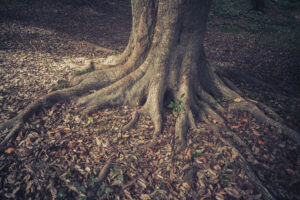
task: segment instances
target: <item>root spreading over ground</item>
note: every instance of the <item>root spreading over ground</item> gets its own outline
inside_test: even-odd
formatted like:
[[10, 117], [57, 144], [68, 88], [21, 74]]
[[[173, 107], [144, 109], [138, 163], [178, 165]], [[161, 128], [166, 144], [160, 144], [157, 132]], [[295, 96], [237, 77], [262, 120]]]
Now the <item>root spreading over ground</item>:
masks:
[[[247, 98], [230, 80], [230, 72], [209, 65], [206, 60], [201, 41], [197, 41], [196, 36], [203, 34], [204, 24], [196, 24], [190, 23], [191, 27], [185, 27], [179, 32], [173, 32], [171, 21], [178, 22], [178, 15], [170, 15], [169, 21], [161, 20], [165, 12], [165, 7], [161, 6], [159, 11], [153, 13], [154, 9], [141, 9], [135, 14], [133, 24], [133, 30], [127, 47], [121, 55], [108, 57], [102, 64], [94, 64], [95, 71], [74, 77], [66, 88], [49, 93], [37, 99], [14, 117], [0, 125], [0, 131], [6, 135], [0, 144], [0, 151], [5, 150], [17, 136], [27, 121], [36, 113], [44, 109], [48, 109], [59, 103], [70, 101], [75, 101], [83, 117], [101, 108], [129, 105], [138, 108], [132, 112], [131, 119], [127, 124], [123, 126], [122, 131], [127, 131], [134, 127], [140, 116], [149, 116], [153, 124], [152, 142], [143, 147], [151, 148], [158, 144], [161, 139], [161, 135], [163, 128], [163, 116], [168, 102], [173, 101], [173, 108], [176, 119], [174, 131], [173, 155], [177, 155], [186, 150], [187, 146], [187, 134], [190, 130], [201, 133], [202, 128], [197, 125], [197, 121], [204, 122], [223, 143], [229, 146], [236, 152], [238, 161], [250, 180], [265, 199], [275, 199], [283, 196], [270, 185], [266, 186], [256, 173], [254, 168], [269, 168], [256, 159], [247, 143], [227, 124], [231, 117], [229, 113], [240, 111], [249, 113], [262, 123], [276, 128], [275, 134], [282, 134], [294, 141], [298, 147], [300, 143], [300, 134], [288, 127], [283, 120], [270, 108], [258, 102]], [[185, 169], [185, 180], [191, 186], [195, 185], [193, 177], [199, 170], [196, 166]], [[108, 168], [113, 164], [110, 158], [99, 174], [99, 179], [103, 182], [108, 174]], [[191, 15], [185, 16], [185, 20], [189, 22], [199, 14], [194, 10]], [[122, 185], [122, 191], [126, 189], [129, 185]], [[246, 76], [245, 79], [254, 80], [254, 78]], [[92, 196], [94, 191], [89, 191], [88, 195]], [[194, 32], [186, 31], [193, 27]], [[159, 31], [163, 26], [166, 31]], [[150, 4], [155, 8], [159, 5]], [[181, 21], [180, 25], [186, 23]]]

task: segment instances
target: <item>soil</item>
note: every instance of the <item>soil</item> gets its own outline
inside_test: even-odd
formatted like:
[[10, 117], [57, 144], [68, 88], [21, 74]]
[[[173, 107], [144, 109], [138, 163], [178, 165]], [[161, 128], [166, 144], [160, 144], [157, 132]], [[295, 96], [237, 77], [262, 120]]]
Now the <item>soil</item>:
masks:
[[[176, 114], [167, 108], [164, 117], [164, 127], [158, 143], [154, 148], [141, 148], [152, 139], [153, 124], [147, 116], [141, 117], [136, 126], [125, 132], [120, 129], [129, 122], [131, 112], [137, 109], [132, 107], [104, 108], [82, 118], [74, 102], [67, 102], [42, 111], [33, 116], [10, 146], [0, 154], [0, 199], [190, 199], [264, 199], [239, 164], [239, 158], [234, 149], [223, 143], [217, 135], [212, 134], [212, 128], [199, 121], [197, 125], [201, 132], [190, 131], [188, 135], [188, 149], [175, 155], [173, 149]], [[0, 121], [4, 122], [14, 116], [37, 98], [59, 88], [62, 81], [71, 79], [75, 71], [96, 58], [104, 58], [112, 54], [121, 53], [126, 46], [131, 26], [131, 15], [130, 2], [126, 0], [94, 1], [28, 1], [0, 2]], [[211, 12], [204, 46], [211, 65], [250, 75], [267, 84], [256, 84], [242, 81], [233, 76], [228, 78], [238, 86], [244, 96], [272, 107], [287, 123], [294, 130], [300, 130], [300, 56], [296, 41], [289, 44], [289, 35], [284, 31], [285, 37], [260, 28], [257, 18], [261, 19], [270, 18], [269, 24], [276, 27], [279, 21], [285, 23], [279, 27], [294, 32], [293, 26], [299, 25], [297, 9], [284, 14], [279, 7], [275, 14], [268, 9], [262, 14], [249, 11], [247, 7], [242, 7], [244, 14], [239, 19], [221, 15], [216, 5]], [[275, 196], [287, 199], [299, 199], [300, 162], [299, 147], [292, 141], [276, 131], [274, 127], [261, 124], [248, 112], [228, 112], [228, 126], [239, 135], [249, 147], [255, 157], [264, 167], [252, 166], [257, 175], [267, 188], [273, 187], [276, 192]], [[109, 158], [113, 159], [107, 176], [102, 183], [97, 177]], [[226, 104], [226, 99], [219, 98], [217, 103]], [[273, 41], [280, 36], [282, 43]], [[212, 117], [211, 122], [218, 123]], [[292, 23], [291, 16], [296, 16]], [[240, 151], [247, 156], [241, 147]], [[252, 158], [247, 157], [250, 164]], [[3, 139], [5, 132], [0, 136]]]

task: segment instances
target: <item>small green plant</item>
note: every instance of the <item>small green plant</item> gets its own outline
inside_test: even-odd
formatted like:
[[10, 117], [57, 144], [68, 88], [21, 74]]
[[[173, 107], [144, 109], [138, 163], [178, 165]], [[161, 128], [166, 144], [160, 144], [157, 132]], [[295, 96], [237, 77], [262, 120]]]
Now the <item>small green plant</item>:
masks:
[[97, 196], [100, 197], [104, 194], [109, 194], [113, 193], [113, 189], [109, 187], [104, 184], [102, 184], [98, 190], [97, 192]]
[[220, 98], [216, 98], [214, 103], [215, 105], [221, 102], [221, 99]]
[[199, 150], [194, 150], [194, 153], [192, 155], [193, 158], [198, 157], [202, 155], [203, 151]]
[[229, 99], [227, 99], [224, 97], [219, 97], [221, 98], [216, 98], [214, 102], [214, 106], [215, 105], [228, 100]]
[[180, 97], [180, 99], [176, 99], [176, 100], [174, 103], [172, 100], [168, 106], [168, 108], [171, 108], [176, 115], [178, 115], [182, 109], [182, 105], [184, 101], [183, 100], [183, 96], [184, 98], [185, 94], [182, 94]]
[[87, 125], [93, 124], [94, 122], [93, 117], [88, 117]]
[[60, 199], [64, 199], [66, 196], [65, 192], [66, 192], [64, 188], [63, 188], [59, 189], [59, 190], [57, 194], [57, 198]]
[[86, 193], [86, 191], [85, 187], [81, 185], [77, 182], [74, 182], [73, 185], [79, 193]]
[[93, 62], [91, 62], [91, 64], [86, 68], [82, 70], [76, 70], [74, 73], [75, 76], [79, 76], [84, 74], [89, 73], [93, 71], [95, 71], [95, 67]]
[[144, 124], [146, 121], [144, 116], [141, 117], [141, 122]]
[[97, 183], [100, 181], [92, 174], [90, 177], [90, 186], [93, 188], [96, 184]]
[[118, 180], [123, 183], [124, 182], [124, 178], [123, 174], [119, 174], [117, 177]]

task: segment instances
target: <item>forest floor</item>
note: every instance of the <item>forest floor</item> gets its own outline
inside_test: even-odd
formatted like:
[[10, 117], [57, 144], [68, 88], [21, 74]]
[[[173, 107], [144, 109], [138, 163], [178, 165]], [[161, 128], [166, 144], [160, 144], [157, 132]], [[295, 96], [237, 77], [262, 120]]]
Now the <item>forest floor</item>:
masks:
[[[101, 109], [83, 118], [77, 110], [75, 102], [67, 102], [35, 114], [19, 133], [13, 144], [0, 154], [0, 199], [219, 199], [263, 199], [256, 186], [252, 184], [237, 160], [238, 155], [231, 147], [226, 145], [203, 122], [198, 122], [197, 126], [203, 128], [200, 133], [190, 131], [188, 135], [188, 149], [175, 155], [173, 149], [175, 116], [169, 108], [164, 115], [164, 127], [157, 145], [152, 148], [140, 148], [150, 141], [153, 127], [151, 120], [144, 115], [133, 128], [123, 133], [121, 129], [130, 119], [130, 113], [137, 108], [127, 107]], [[84, 3], [80, 4], [43, 1], [0, 1], [0, 123], [10, 119], [32, 102], [39, 97], [61, 87], [60, 83], [71, 78], [76, 70], [93, 59], [119, 53], [125, 48], [129, 37], [131, 25], [131, 13], [129, 0], [111, 0], [104, 1], [75, 1]], [[246, 98], [261, 102], [273, 108], [287, 123], [293, 130], [300, 130], [300, 44], [299, 38], [300, 12], [276, 6], [271, 9], [266, 8], [264, 13], [250, 10], [251, 6], [243, 2], [237, 5], [235, 0], [216, 0], [210, 15], [206, 39], [204, 44], [207, 56], [212, 66], [228, 68], [233, 71], [253, 76], [260, 80], [262, 84], [256, 84], [231, 77]], [[272, 187], [278, 192], [274, 195], [287, 199], [300, 199], [300, 149], [294, 142], [277, 132], [275, 128], [260, 123], [248, 112], [228, 112], [228, 126], [240, 136], [249, 147], [257, 160], [267, 168], [252, 167], [257, 175], [267, 188]], [[99, 173], [107, 163], [108, 158], [112, 160], [108, 175], [104, 181], [99, 184]], [[191, 168], [196, 168], [192, 178], [184, 172]], [[227, 100], [220, 97], [218, 103], [226, 105]], [[194, 185], [189, 185], [188, 177], [196, 180]], [[215, 119], [211, 118], [212, 122], [216, 123]]]

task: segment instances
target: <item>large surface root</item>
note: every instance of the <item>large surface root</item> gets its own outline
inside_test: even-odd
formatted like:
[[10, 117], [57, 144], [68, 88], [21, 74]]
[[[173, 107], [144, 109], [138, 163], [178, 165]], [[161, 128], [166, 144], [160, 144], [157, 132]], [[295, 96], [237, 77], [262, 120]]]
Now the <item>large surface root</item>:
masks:
[[[272, 169], [270, 167], [261, 163], [257, 160], [246, 142], [230, 129], [227, 125], [227, 120], [224, 114], [225, 109], [218, 103], [217, 99], [209, 95], [209, 93], [200, 89], [195, 97], [197, 105], [191, 107], [198, 107], [198, 117], [209, 125], [223, 142], [240, 154], [239, 161], [248, 176], [250, 181], [256, 185], [258, 190], [263, 196], [266, 199], [275, 199], [280, 196], [277, 191], [269, 185], [266, 187], [264, 183], [258, 177], [254, 171], [255, 168], [270, 170]], [[284, 134], [299, 145], [299, 133], [287, 127], [282, 119], [270, 108], [258, 102], [246, 98], [246, 99], [241, 96], [242, 94], [234, 84], [228, 80], [223, 84], [218, 87], [221, 92], [224, 96], [227, 95], [225, 99], [228, 103], [227, 113], [234, 110], [246, 111], [254, 115], [257, 119], [263, 123], [277, 128], [279, 134]], [[176, 123], [180, 128], [185, 129], [188, 120], [185, 118], [185, 124], [180, 120], [187, 116], [183, 114], [177, 118], [180, 123]], [[232, 97], [229, 99], [227, 94], [232, 94]], [[238, 150], [242, 148], [243, 154]]]
[[19, 130], [23, 127], [25, 122], [36, 112], [40, 111], [43, 108], [47, 108], [51, 107], [55, 104], [61, 102], [70, 100], [73, 96], [76, 96], [81, 94], [85, 92], [86, 91], [84, 91], [86, 87], [72, 87], [74, 88], [69, 88], [58, 91], [53, 92], [41, 97], [37, 100], [30, 104], [22, 111], [16, 116], [8, 121], [1, 124], [0, 127], [0, 131], [3, 133], [7, 133], [3, 140], [1, 141], [0, 146], [0, 150], [2, 150], [7, 147], [7, 146], [12, 139], [16, 136]]
[[263, 195], [265, 199], [271, 200], [275, 200], [276, 199], [264, 185], [257, 176], [252, 168], [243, 155], [234, 144], [224, 137], [219, 133], [222, 132], [221, 128], [211, 123], [211, 126], [214, 127], [214, 132], [223, 142], [229, 146], [236, 152], [239, 154], [239, 160], [242, 167], [245, 171], [249, 178], [251, 182], [255, 184], [259, 192]]
[[[103, 82], [99, 81], [99, 77], [94, 76], [94, 78], [88, 79], [84, 79], [79, 82], [71, 87], [61, 90], [52, 92], [39, 98], [32, 103], [28, 105], [25, 109], [20, 112], [13, 118], [4, 123], [0, 124], [0, 130], [2, 134], [2, 140], [0, 144], [0, 149], [1, 151], [7, 147], [12, 139], [16, 136], [19, 131], [24, 125], [29, 118], [36, 112], [38, 112], [44, 108], [49, 108], [58, 103], [68, 101], [72, 99], [85, 94], [92, 90], [96, 90], [99, 88], [101, 88], [107, 84], [112, 83], [114, 80], [108, 77], [103, 76], [106, 78]], [[82, 76], [86, 78], [86, 74]], [[100, 72], [102, 75], [104, 74]]]
[[[276, 121], [268, 116], [261, 110], [255, 105], [250, 102], [242, 102], [238, 103], [231, 103], [229, 106], [229, 110], [234, 110], [247, 111], [251, 113], [259, 120], [263, 123], [276, 127], [279, 132], [286, 135], [287, 136], [297, 143], [299, 146], [300, 144], [300, 137], [299, 133], [298, 133], [292, 129], [287, 127], [286, 125], [277, 121]], [[282, 121], [284, 120], [279, 120]]]
[[[239, 154], [239, 161], [242, 167], [245, 171], [251, 182], [256, 185], [259, 192], [263, 195], [265, 199], [274, 199], [276, 198], [272, 195], [276, 192], [271, 188], [266, 188], [262, 182], [255, 173], [252, 167], [256, 166], [265, 168], [265, 166], [260, 163], [254, 156], [252, 152], [246, 143], [237, 135], [229, 129], [226, 124], [226, 120], [219, 113], [212, 109], [210, 105], [204, 101], [202, 97], [202, 101], [199, 100], [198, 104], [200, 109], [199, 118], [208, 124], [214, 130], [214, 134], [216, 134], [226, 145], [230, 146], [233, 150]], [[245, 158], [243, 154], [239, 150], [239, 148], [242, 148], [248, 159]], [[248, 160], [249, 161], [253, 164], [249, 164]]]
[[[226, 144], [239, 154], [239, 161], [249, 178], [256, 186], [259, 192], [263, 195], [265, 199], [274, 199], [277, 194], [273, 188], [269, 187], [267, 188], [254, 172], [253, 168], [257, 167], [261, 168], [270, 169], [262, 164], [256, 159], [251, 150], [244, 140], [231, 130], [227, 125], [226, 113], [235, 110], [245, 111], [249, 112], [262, 122], [275, 127], [281, 132], [300, 145], [300, 137], [297, 132], [287, 127], [284, 122], [272, 109], [252, 100], [242, 97], [242, 93], [228, 80], [224, 79], [220, 79], [216, 76], [212, 81], [213, 87], [201, 87], [201, 82], [191, 83], [191, 79], [187, 76], [183, 75], [176, 90], [172, 88], [176, 99], [181, 101], [176, 103], [177, 109], [174, 136], [175, 151], [179, 152], [186, 149], [187, 145], [187, 134], [190, 129], [196, 130], [195, 116], [206, 123], [213, 129], [215, 134]], [[126, 131], [132, 128], [142, 114], [150, 116], [154, 126], [153, 135], [153, 142], [149, 145], [155, 145], [157, 139], [159, 139], [163, 124], [162, 114], [164, 110], [163, 106], [164, 100], [164, 96], [167, 90], [165, 74], [159, 74], [156, 76], [147, 76], [149, 65], [147, 62], [134, 70], [124, 71], [116, 75], [114, 69], [100, 70], [95, 73], [84, 75], [74, 82], [72, 87], [50, 93], [38, 99], [28, 106], [15, 117], [8, 121], [1, 124], [0, 129], [2, 132], [7, 134], [0, 144], [0, 151], [4, 150], [12, 139], [13, 139], [31, 116], [43, 108], [48, 108], [59, 102], [67, 101], [76, 96], [79, 97], [78, 104], [83, 110], [82, 114], [84, 115], [101, 107], [106, 106], [131, 105], [143, 105], [140, 109], [132, 113], [131, 121], [123, 127], [122, 131]], [[216, 96], [216, 94], [222, 94], [227, 102], [227, 106], [222, 106], [218, 100], [221, 96]], [[100, 81], [102, 76], [104, 81]], [[116, 77], [121, 77], [118, 81]], [[93, 89], [93, 93], [88, 93]], [[239, 149], [243, 149], [242, 153]], [[112, 73], [111, 77], [108, 75]]]

